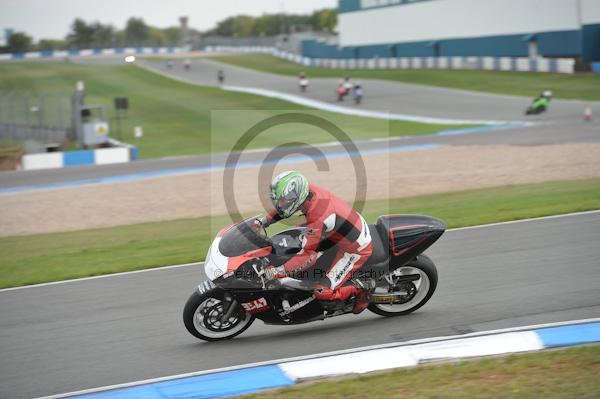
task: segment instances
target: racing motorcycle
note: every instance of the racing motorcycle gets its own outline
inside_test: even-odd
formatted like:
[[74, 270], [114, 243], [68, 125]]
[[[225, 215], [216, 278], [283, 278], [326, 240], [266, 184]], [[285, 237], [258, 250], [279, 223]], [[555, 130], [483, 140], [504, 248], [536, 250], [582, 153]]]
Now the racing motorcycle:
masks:
[[547, 105], [539, 105], [533, 104], [527, 108], [525, 112], [525, 115], [535, 115], [540, 114], [546, 112], [547, 108]]
[[301, 92], [306, 92], [308, 87], [309, 83], [308, 79], [305, 77], [300, 77], [298, 82], [298, 86], [299, 86]]
[[546, 112], [549, 107], [550, 102], [552, 97], [552, 92], [546, 89], [541, 95], [533, 100], [531, 105], [525, 110], [525, 115], [535, 115], [540, 114]]
[[[183, 312], [183, 321], [188, 331], [197, 338], [208, 341], [230, 339], [244, 332], [257, 318], [268, 324], [289, 325], [311, 322], [352, 312], [356, 298], [352, 297], [345, 301], [319, 301], [313, 295], [314, 287], [324, 278], [337, 250], [335, 246], [328, 248], [319, 248], [319, 257], [315, 265], [307, 271], [295, 273], [279, 279], [271, 280], [265, 278], [264, 269], [268, 266], [280, 266], [303, 249], [304, 236], [309, 230], [305, 227], [296, 227], [280, 232], [270, 237], [255, 216], [225, 228], [219, 232], [209, 248], [204, 267], [208, 279], [200, 284], [186, 302]], [[376, 224], [368, 225], [373, 245], [373, 253], [361, 268], [352, 276], [350, 280], [362, 279], [363, 283], [370, 282], [373, 289], [369, 297], [369, 310], [381, 316], [394, 316], [405, 315], [422, 307], [432, 297], [437, 285], [437, 267], [423, 252], [441, 237], [447, 226], [439, 219], [418, 215], [390, 215], [379, 217]]]

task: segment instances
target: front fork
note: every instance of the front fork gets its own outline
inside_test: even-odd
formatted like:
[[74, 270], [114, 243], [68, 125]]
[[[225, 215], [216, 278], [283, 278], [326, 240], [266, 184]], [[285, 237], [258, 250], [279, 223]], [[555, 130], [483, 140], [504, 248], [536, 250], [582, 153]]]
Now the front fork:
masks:
[[[221, 322], [225, 322], [232, 316], [235, 311], [239, 306], [239, 303], [230, 293], [226, 292], [223, 295], [223, 314], [220, 318]], [[211, 280], [207, 280], [200, 284], [197, 289], [200, 295], [202, 295], [216, 288], [216, 286]], [[240, 312], [240, 316], [243, 321], [246, 316], [246, 312]]]
[[[226, 322], [232, 316], [235, 311], [239, 306], [238, 301], [230, 294], [226, 292], [224, 295], [223, 304], [223, 314], [221, 318], [221, 322]], [[241, 315], [242, 321], [246, 316], [246, 312], [240, 312], [240, 317]]]

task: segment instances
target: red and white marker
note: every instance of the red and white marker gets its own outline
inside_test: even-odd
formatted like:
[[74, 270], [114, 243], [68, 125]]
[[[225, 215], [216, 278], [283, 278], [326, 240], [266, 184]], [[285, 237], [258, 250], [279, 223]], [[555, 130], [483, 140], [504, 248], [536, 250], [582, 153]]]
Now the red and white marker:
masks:
[[592, 110], [590, 106], [591, 105], [587, 105], [584, 110], [584, 116], [583, 114], [584, 120], [585, 121], [591, 121], [592, 119]]

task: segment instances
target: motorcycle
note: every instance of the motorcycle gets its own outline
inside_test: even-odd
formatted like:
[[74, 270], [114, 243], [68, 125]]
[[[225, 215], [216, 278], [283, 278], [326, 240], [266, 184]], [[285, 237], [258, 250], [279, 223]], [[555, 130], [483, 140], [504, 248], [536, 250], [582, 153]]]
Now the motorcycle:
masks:
[[340, 102], [344, 100], [344, 98], [349, 92], [348, 88], [347, 88], [343, 85], [339, 85], [337, 89], [336, 88], [337, 100], [340, 101]]
[[356, 105], [360, 105], [364, 94], [364, 90], [363, 89], [360, 85], [356, 85], [353, 90], [354, 94], [354, 98], [355, 102]]
[[549, 100], [545, 98], [541, 98], [535, 99], [531, 105], [526, 109], [525, 114], [526, 115], [535, 115], [540, 114], [544, 112], [548, 109], [549, 104]]
[[[337, 250], [335, 247], [319, 248], [321, 255], [311, 269], [278, 279], [272, 280], [265, 279], [264, 270], [269, 265], [280, 266], [303, 249], [302, 243], [308, 227], [296, 227], [278, 233], [270, 237], [257, 221], [258, 215], [226, 228], [219, 232], [209, 248], [204, 267], [208, 279], [198, 285], [184, 306], [183, 315], [184, 325], [193, 336], [206, 341], [215, 341], [229, 339], [241, 334], [258, 318], [267, 324], [290, 325], [322, 320], [352, 312], [356, 298], [352, 297], [345, 301], [320, 301], [313, 296], [314, 287], [323, 278]], [[439, 219], [418, 215], [390, 215], [379, 217], [376, 224], [368, 225], [374, 251], [365, 264], [350, 278], [373, 282], [374, 287], [369, 296], [368, 310], [379, 315], [389, 317], [409, 314], [423, 306], [432, 296], [436, 288], [438, 279], [436, 265], [423, 252], [439, 239], [446, 229], [445, 223]]]
[[307, 78], [300, 78], [298, 82], [299, 87], [301, 91], [302, 92], [306, 92], [309, 82]]

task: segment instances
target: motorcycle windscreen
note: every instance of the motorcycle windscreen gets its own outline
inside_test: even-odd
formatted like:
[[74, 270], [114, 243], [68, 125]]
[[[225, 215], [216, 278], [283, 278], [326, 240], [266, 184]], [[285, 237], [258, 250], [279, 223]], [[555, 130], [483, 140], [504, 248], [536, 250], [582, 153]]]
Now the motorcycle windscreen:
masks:
[[252, 217], [237, 224], [228, 229], [223, 235], [219, 243], [219, 252], [226, 257], [236, 257], [261, 248], [269, 247], [271, 246], [271, 242], [265, 234], [263, 229], [256, 229], [254, 222], [256, 218]]

